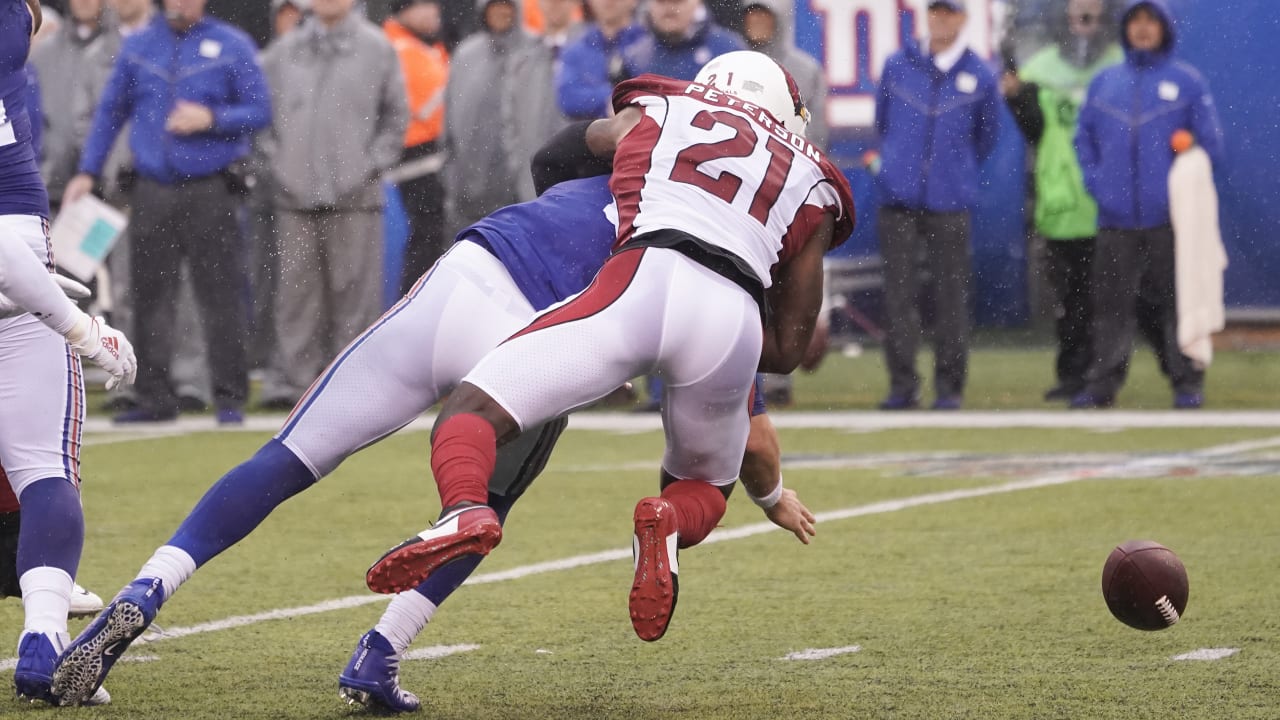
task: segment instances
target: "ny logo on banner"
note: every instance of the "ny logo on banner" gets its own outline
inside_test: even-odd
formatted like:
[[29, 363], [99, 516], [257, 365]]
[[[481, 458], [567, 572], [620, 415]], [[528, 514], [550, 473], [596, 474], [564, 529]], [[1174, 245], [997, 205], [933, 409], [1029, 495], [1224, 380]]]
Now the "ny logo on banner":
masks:
[[[827, 109], [828, 121], [833, 129], [858, 129], [870, 127], [874, 121], [874, 92], [886, 59], [902, 48], [902, 37], [923, 35], [927, 30], [925, 20], [929, 0], [807, 0], [808, 10], [814, 14], [821, 30], [821, 51], [813, 53], [822, 60], [830, 88]], [[968, 20], [961, 39], [982, 57], [992, 57], [996, 48], [996, 30], [1004, 14], [1005, 3], [1000, 0], [967, 0]], [[798, 8], [798, 15], [803, 16], [805, 9], [803, 1]]]

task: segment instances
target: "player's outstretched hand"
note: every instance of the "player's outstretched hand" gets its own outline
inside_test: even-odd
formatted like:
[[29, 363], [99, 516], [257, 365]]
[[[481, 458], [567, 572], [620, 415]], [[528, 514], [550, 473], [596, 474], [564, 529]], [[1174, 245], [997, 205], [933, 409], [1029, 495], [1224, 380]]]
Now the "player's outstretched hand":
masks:
[[106, 384], [108, 390], [122, 384], [132, 384], [136, 376], [136, 360], [133, 347], [124, 334], [108, 325], [102, 317], [91, 317], [86, 314], [78, 321], [66, 335], [69, 346], [78, 354], [94, 363], [105, 370], [111, 375]]
[[810, 543], [810, 537], [816, 535], [816, 530], [814, 526], [816, 519], [813, 513], [800, 501], [796, 492], [788, 488], [783, 488], [781, 496], [776, 504], [765, 511], [766, 516], [776, 525], [793, 533], [797, 539], [806, 545]]

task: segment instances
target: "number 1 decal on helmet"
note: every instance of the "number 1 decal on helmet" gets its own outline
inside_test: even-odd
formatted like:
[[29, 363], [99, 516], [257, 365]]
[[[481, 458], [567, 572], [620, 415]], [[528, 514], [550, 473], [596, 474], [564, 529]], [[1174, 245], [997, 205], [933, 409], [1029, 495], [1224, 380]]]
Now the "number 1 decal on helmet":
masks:
[[784, 68], [767, 55], [752, 51], [736, 51], [717, 56], [703, 66], [693, 81], [714, 88], [754, 103], [768, 111], [790, 131], [803, 137], [810, 117], [794, 79]]

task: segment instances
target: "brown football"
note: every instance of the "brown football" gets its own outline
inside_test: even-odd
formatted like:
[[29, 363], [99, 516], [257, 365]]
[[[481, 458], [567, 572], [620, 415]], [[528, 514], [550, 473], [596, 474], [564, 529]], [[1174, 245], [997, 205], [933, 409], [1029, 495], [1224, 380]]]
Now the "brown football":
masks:
[[1183, 563], [1172, 551], [1157, 542], [1146, 540], [1130, 540], [1116, 547], [1105, 562], [1102, 575], [1102, 592], [1108, 608], [1117, 619], [1129, 626], [1143, 630], [1162, 630], [1176, 623], [1185, 611], [1189, 593], [1188, 577]]

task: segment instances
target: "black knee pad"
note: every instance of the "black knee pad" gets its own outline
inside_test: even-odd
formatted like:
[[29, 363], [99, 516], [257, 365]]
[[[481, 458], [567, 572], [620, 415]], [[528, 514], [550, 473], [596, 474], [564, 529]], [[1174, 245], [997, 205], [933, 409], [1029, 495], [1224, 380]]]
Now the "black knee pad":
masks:
[[0, 514], [0, 597], [21, 596], [21, 590], [17, 573], [17, 555], [20, 524], [20, 511]]

